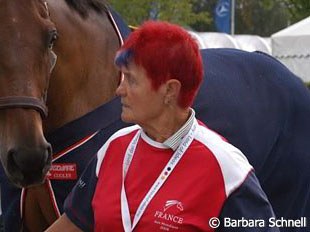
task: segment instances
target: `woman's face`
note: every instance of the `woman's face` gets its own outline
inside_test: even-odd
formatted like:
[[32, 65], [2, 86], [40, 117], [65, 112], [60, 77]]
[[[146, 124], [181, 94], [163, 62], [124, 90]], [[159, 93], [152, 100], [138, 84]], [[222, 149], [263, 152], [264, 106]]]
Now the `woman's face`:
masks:
[[138, 124], [143, 127], [143, 125], [149, 124], [153, 122], [161, 115], [164, 109], [164, 99], [165, 93], [164, 86], [159, 87], [159, 89], [155, 91], [152, 87], [151, 82], [147, 77], [144, 68], [136, 65], [132, 62], [126, 68], [125, 66], [121, 67], [121, 71], [125, 75], [116, 91], [116, 94], [121, 97], [122, 107], [122, 112], [121, 116], [123, 121]]

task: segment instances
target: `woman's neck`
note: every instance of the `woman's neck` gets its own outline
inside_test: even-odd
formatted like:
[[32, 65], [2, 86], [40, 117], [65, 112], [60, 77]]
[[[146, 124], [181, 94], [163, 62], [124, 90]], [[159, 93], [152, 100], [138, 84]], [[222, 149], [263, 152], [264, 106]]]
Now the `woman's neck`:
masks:
[[157, 118], [155, 122], [149, 122], [142, 125], [140, 125], [145, 133], [152, 139], [157, 142], [163, 142], [173, 135], [176, 132], [183, 126], [190, 116], [191, 115], [191, 111], [188, 107], [188, 109], [181, 109], [171, 112], [162, 114], [159, 118]]

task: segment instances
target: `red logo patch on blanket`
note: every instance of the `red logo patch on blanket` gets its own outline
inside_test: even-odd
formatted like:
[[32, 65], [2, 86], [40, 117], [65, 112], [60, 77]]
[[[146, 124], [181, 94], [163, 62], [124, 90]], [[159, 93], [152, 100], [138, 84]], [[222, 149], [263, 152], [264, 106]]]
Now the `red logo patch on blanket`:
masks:
[[49, 171], [46, 176], [48, 179], [53, 180], [76, 180], [77, 178], [77, 168], [75, 163], [55, 163], [54, 165], [53, 163]]

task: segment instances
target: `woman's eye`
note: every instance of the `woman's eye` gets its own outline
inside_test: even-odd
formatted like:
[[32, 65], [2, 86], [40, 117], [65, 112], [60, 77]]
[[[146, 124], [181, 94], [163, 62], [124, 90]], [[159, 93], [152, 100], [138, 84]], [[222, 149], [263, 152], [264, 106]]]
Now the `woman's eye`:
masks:
[[129, 84], [134, 84], [135, 83], [135, 79], [131, 76], [130, 75], [127, 79]]

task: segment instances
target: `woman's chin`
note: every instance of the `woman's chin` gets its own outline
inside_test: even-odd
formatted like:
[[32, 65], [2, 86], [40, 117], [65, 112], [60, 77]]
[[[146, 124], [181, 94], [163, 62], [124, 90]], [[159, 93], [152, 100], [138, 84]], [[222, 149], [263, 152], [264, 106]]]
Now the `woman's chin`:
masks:
[[133, 123], [133, 121], [132, 117], [131, 117], [127, 114], [123, 112], [122, 111], [121, 117], [122, 121], [126, 122], [127, 123]]

